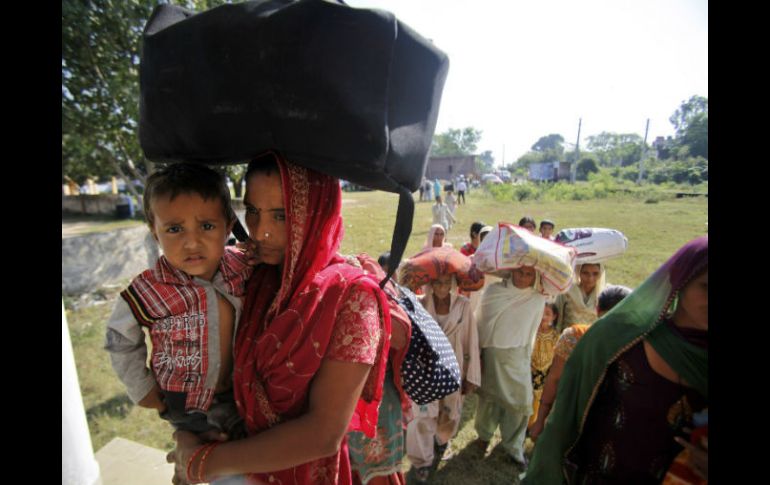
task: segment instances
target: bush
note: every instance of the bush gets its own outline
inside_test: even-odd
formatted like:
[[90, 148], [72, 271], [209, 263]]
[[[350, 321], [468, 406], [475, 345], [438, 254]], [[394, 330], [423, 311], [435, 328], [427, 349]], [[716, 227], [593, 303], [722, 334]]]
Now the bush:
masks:
[[508, 201], [513, 200], [513, 186], [509, 184], [499, 184], [497, 185], [488, 185], [486, 186], [489, 192], [491, 193], [495, 200], [504, 201]]
[[528, 183], [517, 185], [513, 187], [513, 196], [516, 200], [520, 202], [526, 200], [533, 200], [539, 198], [539, 192], [536, 187]]

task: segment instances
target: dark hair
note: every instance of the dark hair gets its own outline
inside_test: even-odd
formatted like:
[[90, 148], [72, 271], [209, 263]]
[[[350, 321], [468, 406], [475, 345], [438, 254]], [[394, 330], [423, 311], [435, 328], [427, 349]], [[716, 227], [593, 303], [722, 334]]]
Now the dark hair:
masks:
[[609, 285], [599, 294], [597, 306], [599, 311], [606, 312], [610, 310], [622, 300], [631, 293], [632, 289], [621, 285]]
[[473, 237], [475, 233], [475, 235], [479, 235], [479, 234], [481, 230], [486, 224], [478, 221], [471, 224], [470, 229], [470, 236]]
[[168, 196], [172, 200], [181, 194], [199, 194], [205, 201], [212, 198], [221, 200], [226, 218], [229, 224], [237, 219], [231, 204], [230, 192], [223, 174], [211, 168], [201, 164], [183, 162], [169, 165], [153, 173], [147, 178], [143, 204], [146, 220], [149, 225], [154, 225], [154, 216], [151, 205], [154, 200], [162, 196]]
[[555, 228], [555, 224], [551, 220], [545, 219], [543, 219], [540, 223], [539, 228], [541, 228], [545, 225], [549, 225], [553, 228]]
[[280, 171], [278, 166], [276, 153], [271, 152], [267, 152], [256, 157], [249, 162], [244, 178], [247, 182], [250, 176], [257, 173], [265, 175], [269, 175], [275, 173], [280, 175]]
[[525, 216], [520, 219], [519, 224], [517, 225], [522, 226], [526, 223], [532, 223], [533, 226], [537, 227], [537, 225], [535, 221], [532, 217], [528, 216]]
[[557, 323], [559, 314], [558, 306], [554, 303], [546, 303], [545, 306], [550, 308], [552, 310], [554, 317], [553, 316], [552, 327], [556, 328]]
[[381, 254], [378, 259], [378, 264], [382, 267], [384, 268], [384, 266], [389, 265], [390, 256], [390, 252], [386, 251]]

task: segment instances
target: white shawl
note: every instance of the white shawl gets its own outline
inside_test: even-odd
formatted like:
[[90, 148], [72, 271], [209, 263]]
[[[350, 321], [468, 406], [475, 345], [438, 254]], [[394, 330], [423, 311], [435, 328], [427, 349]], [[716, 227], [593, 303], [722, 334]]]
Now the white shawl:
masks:
[[[468, 297], [458, 294], [456, 280], [453, 276], [450, 292], [450, 309], [445, 322], [440, 325], [451, 345], [456, 355], [463, 379], [480, 387], [481, 381], [480, 354], [478, 340], [478, 331]], [[427, 312], [436, 317], [436, 312], [434, 302], [432, 285], [428, 284], [423, 286], [424, 296], [419, 297]]]
[[536, 290], [540, 277], [538, 272], [535, 285], [529, 288], [521, 289], [515, 287], [509, 277], [501, 281], [487, 286], [483, 293], [481, 303], [477, 313], [477, 319], [479, 331], [479, 341], [482, 348], [492, 347], [501, 349], [530, 346], [534, 344], [538, 327], [542, 318], [546, 301], [546, 297]]
[[605, 268], [604, 264], [600, 263], [589, 263], [592, 264], [598, 264], [600, 268], [600, 275], [593, 290], [588, 296], [587, 301], [580, 285], [580, 271], [583, 265], [578, 265], [575, 270], [576, 276], [576, 280], [566, 293], [558, 296], [556, 302], [559, 312], [557, 323], [557, 329], [559, 332], [575, 324], [591, 324], [598, 319], [596, 309], [598, 302], [598, 297], [601, 292], [606, 287]]
[[443, 246], [441, 247], [453, 247], [451, 243], [446, 242], [447, 234], [447, 230], [443, 225], [439, 224], [433, 224], [429, 230], [427, 235], [427, 239], [423, 249], [428, 249], [433, 247], [433, 240], [436, 230], [440, 228], [444, 231], [445, 234]]

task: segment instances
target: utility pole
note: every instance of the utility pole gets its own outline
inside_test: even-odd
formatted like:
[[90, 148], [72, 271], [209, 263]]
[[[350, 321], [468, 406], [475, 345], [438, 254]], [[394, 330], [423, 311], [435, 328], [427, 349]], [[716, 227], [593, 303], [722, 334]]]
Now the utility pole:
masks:
[[648, 117], [646, 124], [645, 134], [641, 152], [641, 157], [640, 157], [638, 177], [637, 181], [637, 185], [641, 185], [642, 180], [643, 176], [643, 162], [645, 157], [646, 151], [646, 143], [648, 135], [649, 125], [649, 119]]
[[582, 124], [582, 117], [579, 120], [577, 139], [575, 147], [575, 154], [574, 159], [571, 165], [571, 183], [574, 184], [576, 180], [576, 166], [578, 161], [579, 153], [579, 145], [580, 135]]

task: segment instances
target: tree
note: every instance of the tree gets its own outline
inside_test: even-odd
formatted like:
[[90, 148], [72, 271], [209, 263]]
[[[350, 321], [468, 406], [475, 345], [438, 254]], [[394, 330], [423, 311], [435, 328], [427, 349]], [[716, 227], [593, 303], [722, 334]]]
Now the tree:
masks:
[[115, 165], [130, 172], [146, 172], [137, 137], [139, 97], [138, 69], [139, 65], [139, 46], [142, 30], [156, 2], [148, 0], [131, 2], [113, 2], [106, 0], [93, 0], [88, 2], [65, 0], [62, 4], [62, 154], [63, 171], [81, 182], [87, 175], [103, 178], [116, 174]]
[[432, 143], [431, 152], [431, 156], [473, 155], [476, 151], [478, 142], [481, 140], [482, 131], [471, 127], [467, 127], [463, 129], [449, 129], [445, 132], [434, 135]]
[[674, 125], [676, 133], [676, 142], [679, 147], [688, 146], [688, 156], [701, 156], [708, 159], [708, 99], [701, 96], [694, 95], [688, 101], [683, 101], [681, 105], [668, 120]]
[[576, 179], [581, 180], [588, 180], [589, 173], [598, 173], [599, 169], [596, 161], [593, 157], [589, 156], [583, 156], [577, 164], [576, 169]]
[[606, 166], [617, 164], [622, 166], [626, 166], [638, 163], [641, 158], [643, 149], [643, 138], [637, 134], [633, 133], [620, 134], [611, 132], [601, 132], [600, 134], [587, 137], [587, 146], [589, 150], [597, 155], [599, 163]]
[[243, 180], [245, 176], [246, 170], [246, 166], [243, 164], [238, 164], [236, 165], [226, 165], [224, 168], [224, 172], [227, 177], [233, 183], [235, 195], [236, 198], [242, 198], [242, 190]]
[[[105, 0], [62, 0], [62, 172], [82, 183], [88, 176], [104, 179], [124, 171], [133, 178], [143, 178], [151, 169], [151, 163], [145, 159], [139, 145], [138, 132], [140, 42], [144, 27], [153, 9], [159, 2], [155, 0], [134, 0], [129, 2]], [[201, 11], [226, 2], [220, 0], [175, 2], [185, 7]]]
[[478, 156], [479, 160], [485, 165], [491, 169], [494, 167], [494, 161], [495, 161], [491, 150], [486, 150]]
[[557, 134], [551, 134], [540, 138], [531, 148], [534, 151], [540, 152], [544, 152], [548, 150], [559, 149], [563, 152], [563, 147], [564, 139], [561, 135]]
[[516, 167], [528, 167], [534, 163], [543, 163], [545, 158], [543, 153], [537, 152], [528, 152], [516, 159], [515, 163]]
[[542, 154], [541, 162], [556, 162], [562, 160], [564, 153], [564, 138], [558, 134], [550, 134], [541, 138], [530, 148], [535, 152]]

